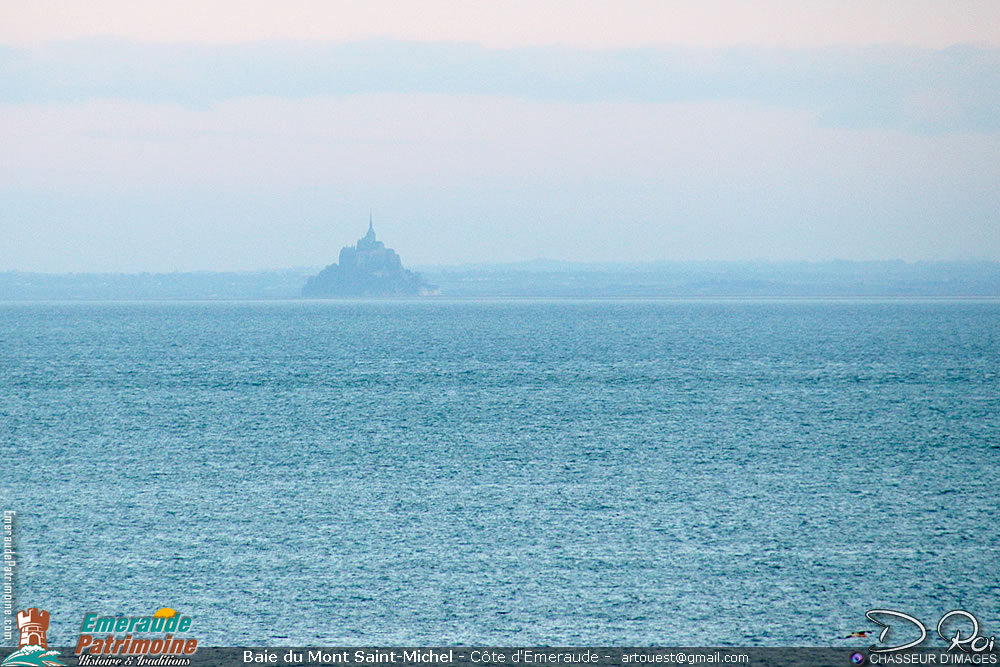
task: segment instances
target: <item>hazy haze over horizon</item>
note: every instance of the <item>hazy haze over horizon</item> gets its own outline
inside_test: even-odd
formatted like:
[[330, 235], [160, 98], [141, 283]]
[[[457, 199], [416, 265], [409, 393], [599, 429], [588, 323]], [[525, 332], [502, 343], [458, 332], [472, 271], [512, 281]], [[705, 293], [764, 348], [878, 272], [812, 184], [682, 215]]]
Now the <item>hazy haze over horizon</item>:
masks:
[[410, 265], [497, 263], [545, 258], [566, 261], [1000, 259], [1000, 4], [993, 2], [612, 2], [238, 3], [18, 2], [0, 0], [0, 233], [0, 270], [60, 272], [234, 270], [326, 265], [364, 233], [370, 208], [378, 235]]

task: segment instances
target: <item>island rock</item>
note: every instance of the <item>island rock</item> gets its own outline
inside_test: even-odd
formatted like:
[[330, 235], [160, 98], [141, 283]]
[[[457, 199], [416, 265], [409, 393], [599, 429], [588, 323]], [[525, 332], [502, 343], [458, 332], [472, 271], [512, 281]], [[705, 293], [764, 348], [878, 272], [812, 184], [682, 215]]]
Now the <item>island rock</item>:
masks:
[[433, 293], [433, 289], [424, 284], [419, 275], [402, 267], [400, 256], [376, 238], [370, 217], [368, 233], [353, 246], [344, 247], [339, 254], [339, 263], [329, 265], [317, 275], [309, 278], [302, 291], [305, 297], [410, 296]]

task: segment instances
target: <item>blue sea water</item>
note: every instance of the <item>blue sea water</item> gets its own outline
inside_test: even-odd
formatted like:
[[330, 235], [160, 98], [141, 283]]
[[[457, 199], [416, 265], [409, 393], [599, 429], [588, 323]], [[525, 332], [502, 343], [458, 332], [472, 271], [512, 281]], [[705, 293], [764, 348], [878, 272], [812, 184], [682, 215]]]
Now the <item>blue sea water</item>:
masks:
[[195, 618], [191, 633], [207, 645], [755, 645], [829, 645], [848, 632], [873, 628], [864, 611], [885, 606], [915, 615], [931, 628], [951, 608], [973, 611], [987, 633], [1000, 634], [998, 473], [1000, 466], [1000, 304], [994, 301], [374, 301], [370, 302], [0, 303], [0, 443], [3, 509], [16, 510], [17, 604], [51, 611], [50, 645], [75, 643], [83, 613], [140, 615], [167, 605]]

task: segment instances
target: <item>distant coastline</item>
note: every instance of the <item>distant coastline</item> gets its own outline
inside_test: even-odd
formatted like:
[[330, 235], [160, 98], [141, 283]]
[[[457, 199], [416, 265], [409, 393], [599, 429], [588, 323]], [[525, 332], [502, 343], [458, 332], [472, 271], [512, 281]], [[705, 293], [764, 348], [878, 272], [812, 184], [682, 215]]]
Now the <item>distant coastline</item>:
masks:
[[[897, 261], [759, 262], [661, 262], [637, 264], [586, 263], [538, 260], [514, 263], [415, 267], [427, 280], [438, 286], [442, 298], [505, 297], [603, 298], [720, 297], [1000, 297], [1000, 262], [909, 262]], [[266, 299], [298, 299], [308, 278], [317, 273], [317, 266], [287, 269], [241, 272], [113, 273], [66, 273], [0, 272], [0, 301], [47, 300]]]

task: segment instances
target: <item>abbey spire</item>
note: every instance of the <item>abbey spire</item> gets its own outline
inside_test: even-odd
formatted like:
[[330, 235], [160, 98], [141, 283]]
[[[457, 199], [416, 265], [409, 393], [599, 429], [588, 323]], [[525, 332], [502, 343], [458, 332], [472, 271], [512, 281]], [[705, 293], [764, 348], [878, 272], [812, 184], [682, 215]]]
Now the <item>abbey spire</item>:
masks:
[[372, 214], [370, 210], [369, 227], [366, 235], [359, 240], [356, 247], [359, 249], [369, 250], [379, 248], [383, 245], [376, 240], [376, 236], [373, 227]]

